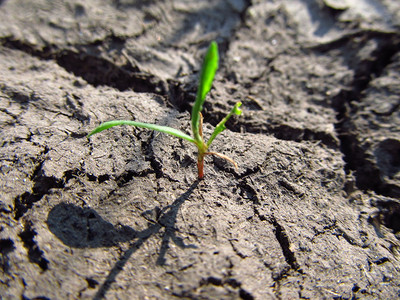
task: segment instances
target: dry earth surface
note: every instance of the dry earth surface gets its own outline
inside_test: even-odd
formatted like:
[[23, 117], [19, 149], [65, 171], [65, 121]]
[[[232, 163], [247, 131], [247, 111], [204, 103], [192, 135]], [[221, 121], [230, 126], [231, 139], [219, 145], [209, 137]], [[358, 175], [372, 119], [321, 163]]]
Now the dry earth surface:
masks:
[[[394, 299], [400, 296], [400, 2], [391, 0], [208, 0], [126, 0], [54, 1], [0, 0], [0, 269], [0, 299]], [[203, 55], [211, 40], [218, 41], [221, 59], [215, 82], [204, 109], [205, 135], [209, 133], [236, 101], [243, 101], [244, 114], [229, 121], [227, 130], [215, 140], [212, 150], [231, 156], [239, 165], [238, 171], [219, 158], [207, 157], [204, 181], [196, 179], [196, 148], [173, 137], [138, 128], [116, 127], [87, 139], [85, 135], [103, 121], [125, 119], [168, 125], [190, 133], [190, 114]]]

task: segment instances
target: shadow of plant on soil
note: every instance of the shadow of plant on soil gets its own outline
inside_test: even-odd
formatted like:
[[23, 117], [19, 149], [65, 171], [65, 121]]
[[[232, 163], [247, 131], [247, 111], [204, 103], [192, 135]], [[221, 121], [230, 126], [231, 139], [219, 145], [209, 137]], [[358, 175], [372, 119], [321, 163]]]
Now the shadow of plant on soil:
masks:
[[109, 272], [107, 277], [99, 288], [93, 299], [102, 299], [133, 253], [140, 248], [147, 239], [156, 234], [163, 228], [165, 228], [159, 254], [157, 261], [157, 265], [163, 265], [165, 262], [165, 257], [171, 239], [178, 246], [182, 248], [198, 248], [194, 245], [186, 245], [181, 238], [176, 236], [175, 231], [176, 218], [181, 205], [185, 202], [199, 184], [199, 180], [196, 180], [187, 191], [182, 194], [171, 204], [161, 209], [155, 210], [156, 213], [155, 220], [150, 222], [147, 228], [141, 231], [137, 231], [129, 226], [122, 226], [116, 227], [102, 218], [96, 211], [90, 208], [82, 208], [72, 204], [62, 203], [55, 206], [49, 213], [47, 220], [47, 224], [51, 232], [66, 245], [75, 248], [86, 248], [109, 247], [113, 246], [121, 242], [131, 241], [136, 239], [122, 255]]

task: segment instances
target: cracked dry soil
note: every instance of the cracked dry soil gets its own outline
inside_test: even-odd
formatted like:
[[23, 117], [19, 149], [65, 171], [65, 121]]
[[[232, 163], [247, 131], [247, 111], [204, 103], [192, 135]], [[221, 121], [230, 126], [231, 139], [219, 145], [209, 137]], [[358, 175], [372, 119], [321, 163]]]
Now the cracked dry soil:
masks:
[[[400, 3], [389, 0], [292, 0], [145, 1], [141, 0], [0, 1], [0, 192], [0, 299], [392, 299], [400, 297]], [[239, 165], [238, 171], [218, 158], [207, 158], [204, 181], [196, 181], [196, 157], [194, 147], [172, 137], [137, 128], [115, 127], [88, 140], [85, 135], [101, 122], [116, 119], [129, 119], [166, 125], [190, 132], [189, 121], [202, 57], [211, 39], [218, 41], [221, 59], [215, 82], [204, 109], [206, 136], [236, 101], [243, 101], [244, 115], [228, 122], [228, 129], [213, 143], [213, 149], [232, 157]]]

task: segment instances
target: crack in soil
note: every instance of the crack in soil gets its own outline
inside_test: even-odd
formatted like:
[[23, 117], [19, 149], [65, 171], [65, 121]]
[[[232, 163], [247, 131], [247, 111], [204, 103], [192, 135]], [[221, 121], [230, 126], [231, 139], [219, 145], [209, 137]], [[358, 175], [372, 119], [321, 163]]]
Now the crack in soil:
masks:
[[30, 261], [38, 265], [42, 270], [42, 271], [46, 271], [48, 269], [49, 261], [45, 258], [44, 253], [39, 247], [36, 241], [35, 242], [35, 237], [38, 233], [32, 228], [32, 224], [30, 222], [26, 222], [24, 225], [24, 229], [20, 234], [19, 232], [19, 237], [22, 239], [24, 247], [28, 250], [28, 256]]
[[22, 194], [17, 196], [14, 200], [14, 219], [19, 220], [28, 210], [32, 208], [34, 204], [42, 199], [45, 195], [49, 193], [50, 189], [55, 188], [61, 188], [65, 186], [62, 180], [59, 180], [53, 177], [39, 176], [34, 179], [35, 183], [34, 187], [32, 189], [32, 193], [26, 192]]
[[[289, 265], [291, 269], [303, 275], [303, 273], [293, 251], [290, 248], [290, 241], [285, 229], [277, 220], [274, 215], [269, 216], [268, 218], [263, 215], [261, 215], [255, 206], [260, 204], [260, 200], [257, 191], [248, 183], [244, 181], [239, 182], [239, 187], [241, 187], [241, 196], [246, 199], [250, 199], [254, 204], [254, 214], [262, 221], [266, 221], [270, 223], [274, 228], [274, 233], [278, 242], [281, 247], [282, 251], [286, 261]], [[279, 282], [284, 276], [288, 275], [290, 269], [285, 269], [276, 276], [273, 276], [274, 281]], [[266, 265], [266, 267], [274, 271], [270, 266]]]
[[[74, 169], [65, 171], [62, 178], [58, 179], [52, 176], [43, 176], [42, 171], [43, 164], [45, 160], [43, 160], [37, 165], [30, 178], [31, 180], [35, 182], [31, 192], [26, 192], [22, 194], [17, 196], [14, 200], [14, 219], [19, 220], [28, 210], [32, 208], [35, 203], [41, 200], [44, 196], [49, 194], [51, 190], [55, 188], [60, 189], [64, 188], [70, 179], [81, 176], [83, 175], [87, 177], [89, 181], [96, 181], [100, 184], [110, 178], [108, 174], [97, 176], [87, 173], [79, 169]], [[48, 152], [47, 146], [44, 152], [44, 154]]]
[[252, 300], [255, 298], [249, 292], [245, 290], [241, 287], [242, 283], [233, 278], [229, 278], [223, 279], [212, 276], [211, 276], [207, 278], [203, 278], [200, 282], [199, 287], [209, 284], [217, 286], [221, 286], [228, 285], [235, 289], [239, 288], [239, 295], [240, 299], [247, 300]]
[[57, 63], [66, 70], [71, 73], [84, 79], [89, 83], [96, 87], [102, 85], [113, 87], [121, 91], [132, 89], [136, 92], [141, 93], [153, 93], [163, 95], [167, 95], [166, 87], [163, 81], [154, 75], [141, 72], [133, 72], [122, 67], [117, 66], [113, 62], [95, 55], [79, 51], [79, 52], [71, 50], [63, 50], [60, 52], [55, 54], [54, 57]]
[[80, 97], [74, 94], [65, 93], [66, 104], [67, 108], [71, 111], [72, 111], [72, 116], [69, 117], [72, 118], [79, 120], [83, 125], [89, 124], [90, 120], [90, 115], [87, 114], [83, 112], [83, 104]]
[[318, 131], [307, 128], [297, 128], [290, 126], [286, 124], [280, 124], [278, 125], [262, 123], [260, 124], [243, 121], [239, 119], [236, 124], [234, 124], [227, 122], [226, 126], [230, 130], [234, 132], [241, 132], [241, 128], [245, 128], [247, 133], [260, 134], [272, 134], [276, 138], [282, 140], [300, 142], [304, 141], [319, 142], [332, 149], [338, 149], [339, 143], [337, 139], [332, 135], [327, 132], [322, 131]]
[[9, 274], [10, 265], [9, 261], [8, 254], [9, 253], [15, 250], [14, 242], [12, 239], [6, 238], [8, 239], [0, 239], [0, 267], [3, 271], [4, 273]]
[[289, 276], [293, 276], [291, 270], [292, 270], [300, 274], [304, 274], [296, 258], [294, 252], [290, 248], [291, 243], [285, 229], [277, 220], [274, 215], [267, 217], [260, 214], [258, 210], [254, 207], [254, 213], [261, 221], [265, 221], [271, 224], [274, 228], [273, 230], [277, 240], [282, 250], [283, 255], [288, 265], [287, 267], [282, 269], [278, 274], [273, 267], [268, 264], [264, 262], [264, 266], [270, 270], [273, 273], [272, 278], [275, 281], [274, 292], [278, 299], [281, 299], [280, 294], [281, 280]]
[[[57, 64], [68, 72], [82, 78], [95, 87], [102, 85], [113, 87], [121, 91], [132, 89], [136, 92], [141, 93], [153, 93], [161, 95], [167, 95], [167, 85], [163, 80], [152, 74], [149, 74], [141, 71], [135, 66], [130, 65], [126, 66], [119, 66], [107, 59], [100, 57], [93, 48], [97, 44], [91, 45], [76, 45], [76, 48], [66, 49], [59, 49], [55, 46], [47, 46], [42, 49], [38, 49], [28, 43], [8, 37], [0, 39], [0, 42], [3, 46], [21, 51], [37, 58], [47, 60], [54, 60]], [[116, 40], [119, 44], [121, 39], [117, 37], [111, 37], [111, 40]]]
[[261, 205], [258, 193], [250, 183], [249, 185], [247, 178], [249, 178], [250, 181], [252, 181], [252, 177], [247, 177], [242, 180], [238, 182], [239, 191], [239, 195], [244, 199], [248, 199], [248, 200], [252, 201], [252, 203], [256, 205]]
[[271, 217], [267, 221], [274, 226], [274, 232], [277, 239], [281, 247], [286, 261], [290, 266], [293, 270], [298, 271], [299, 273], [303, 273], [302, 272], [293, 251], [290, 248], [290, 244], [291, 244], [287, 234], [285, 228], [281, 225], [279, 223], [273, 215], [271, 215]]
[[39, 99], [35, 94], [33, 90], [32, 89], [30, 94], [24, 93], [15, 89], [15, 88], [8, 86], [5, 84], [0, 84], [0, 91], [6, 95], [15, 102], [19, 104], [20, 105], [22, 109], [27, 110], [30, 103], [37, 101]]
[[313, 237], [312, 239], [313, 241], [315, 237], [321, 236], [320, 235], [329, 233], [339, 238], [340, 237], [344, 238], [350, 245], [354, 246], [363, 247], [358, 242], [343, 229], [339, 226], [336, 219], [334, 219], [332, 224], [327, 225], [323, 227], [322, 231], [317, 231]]
[[357, 61], [353, 52], [348, 58], [349, 68], [355, 71], [353, 82], [332, 99], [332, 108], [337, 112], [337, 121], [335, 128], [340, 141], [340, 149], [344, 156], [346, 174], [355, 171], [356, 181], [356, 186], [362, 190], [371, 189], [377, 193], [387, 196], [396, 196], [389, 185], [384, 183], [380, 178], [380, 170], [369, 161], [366, 152], [359, 143], [357, 132], [352, 132], [351, 128], [355, 127], [351, 117], [357, 108], [350, 102], [363, 98], [363, 93], [368, 87], [370, 82], [375, 78], [379, 77], [384, 70], [391, 62], [392, 57], [399, 51], [400, 41], [400, 36], [396, 34], [371, 31], [362, 31], [342, 38], [327, 45], [321, 46], [316, 48], [323, 52], [342, 47], [344, 48], [344, 53], [348, 52], [346, 49], [354, 48], [359, 49], [359, 45], [351, 39], [357, 37], [362, 39], [361, 44], [364, 45], [370, 41], [377, 41], [378, 47], [367, 60]]
[[34, 203], [42, 199], [43, 196], [48, 193], [51, 188], [62, 185], [56, 178], [52, 177], [41, 176], [40, 172], [41, 172], [45, 159], [43, 158], [48, 152], [50, 148], [46, 147], [39, 156], [39, 158], [42, 157], [39, 161], [29, 178], [31, 180], [35, 182], [31, 192], [26, 192], [22, 194], [17, 196], [14, 200], [14, 219], [18, 220], [32, 207]]
[[234, 242], [235, 241], [240, 241], [237, 239], [230, 239], [229, 242], [233, 250], [236, 254], [237, 255], [241, 258], [244, 259], [247, 257], [249, 256], [244, 254], [236, 247], [236, 246]]

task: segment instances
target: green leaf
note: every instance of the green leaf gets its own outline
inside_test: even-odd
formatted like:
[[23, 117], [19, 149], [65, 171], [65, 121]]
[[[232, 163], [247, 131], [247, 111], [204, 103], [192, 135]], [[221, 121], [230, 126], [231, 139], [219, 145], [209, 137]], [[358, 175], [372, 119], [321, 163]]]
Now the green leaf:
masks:
[[124, 125], [136, 126], [137, 127], [145, 128], [165, 133], [181, 138], [193, 143], [196, 143], [194, 139], [188, 135], [179, 130], [170, 127], [157, 125], [155, 124], [145, 123], [133, 121], [123, 120], [113, 120], [115, 121], [111, 121], [103, 123], [96, 128], [91, 132], [89, 133], [88, 137], [89, 137], [104, 130], [108, 129], [115, 126]]
[[209, 147], [216, 136], [226, 129], [225, 123], [226, 123], [233, 114], [239, 115], [243, 112], [242, 111], [239, 107], [243, 104], [241, 102], [237, 102], [231, 110], [229, 114], [222, 120], [220, 122], [215, 128], [214, 131], [211, 136], [207, 143], [207, 147]]
[[197, 91], [196, 100], [193, 107], [192, 112], [192, 129], [195, 140], [200, 141], [201, 139], [199, 132], [199, 113], [202, 111], [204, 102], [207, 94], [210, 91], [215, 74], [218, 67], [219, 56], [218, 55], [218, 48], [217, 44], [214, 40], [210, 45], [207, 52], [203, 63], [200, 77], [199, 86]]

